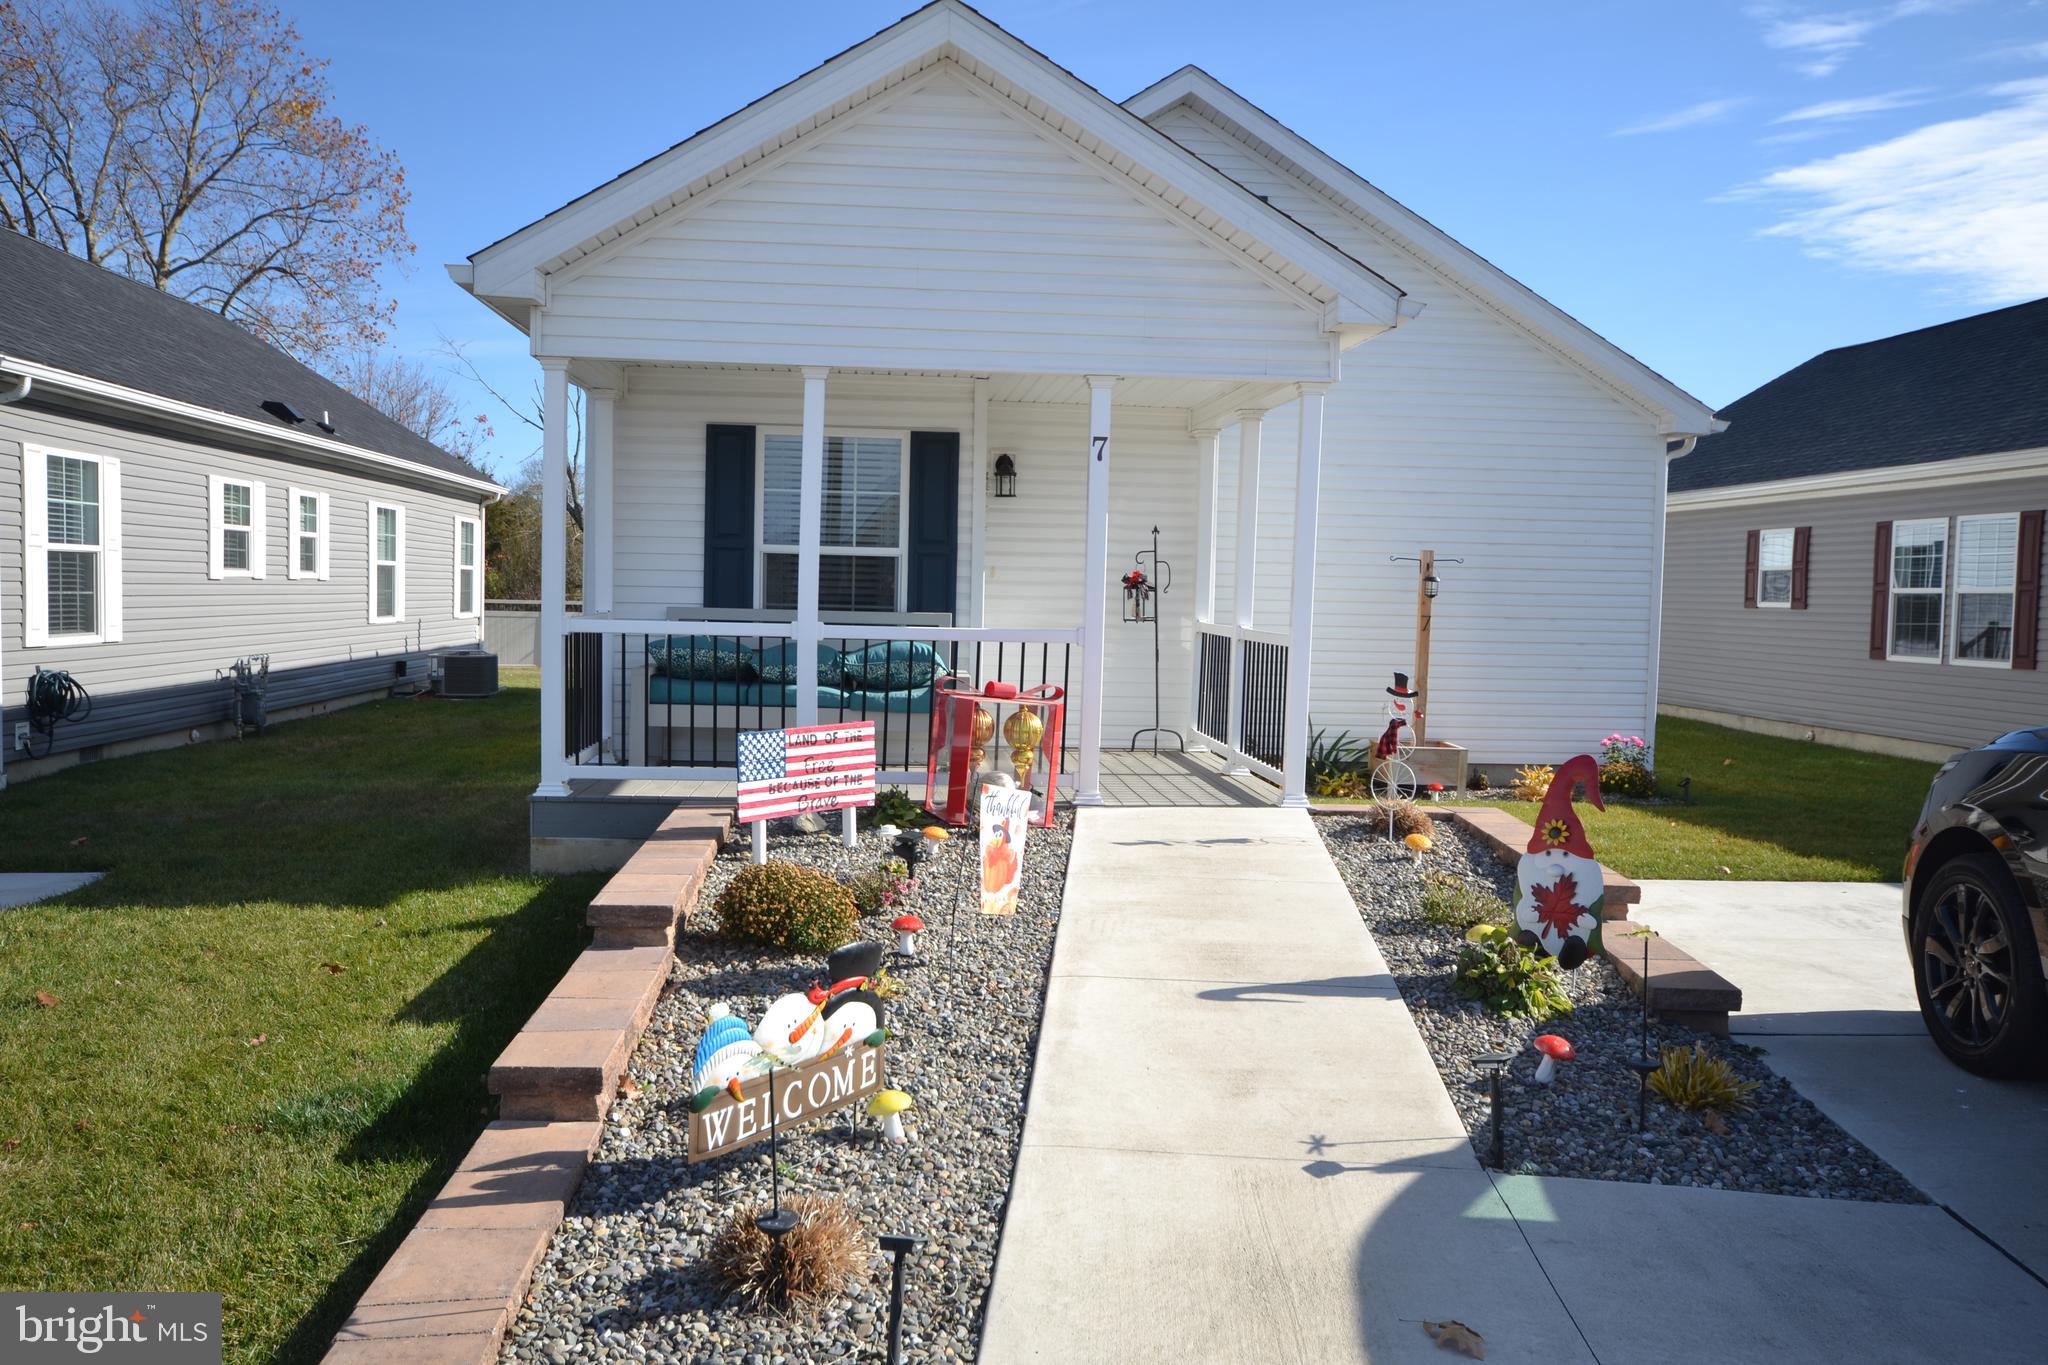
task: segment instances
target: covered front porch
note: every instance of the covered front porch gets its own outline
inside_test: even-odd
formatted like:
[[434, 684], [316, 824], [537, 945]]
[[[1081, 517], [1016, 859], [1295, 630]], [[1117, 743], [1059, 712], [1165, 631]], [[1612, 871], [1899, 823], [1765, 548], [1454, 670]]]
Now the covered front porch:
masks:
[[[563, 478], [564, 496], [545, 500], [543, 646], [543, 779], [534, 800], [535, 837], [627, 837], [645, 815], [566, 810], [562, 807], [732, 800], [738, 731], [852, 721], [875, 723], [884, 781], [922, 790], [935, 693], [945, 678], [1058, 687], [1068, 698], [1057, 797], [1080, 804], [1302, 804], [1323, 383], [1096, 376], [974, 376], [546, 362], [544, 479]], [[1262, 414], [1283, 403], [1305, 414], [1286, 453], [1295, 505], [1289, 618], [1251, 624], [1256, 553], [1234, 561], [1228, 546], [1257, 544]], [[566, 594], [553, 546], [565, 528], [570, 386], [583, 389], [584, 611], [555, 611]], [[1157, 526], [1173, 576], [1153, 602], [1159, 622], [1127, 622], [1121, 580]], [[1219, 452], [1228, 434], [1237, 478], [1219, 489]], [[1007, 770], [1009, 755], [998, 737], [985, 766]]]

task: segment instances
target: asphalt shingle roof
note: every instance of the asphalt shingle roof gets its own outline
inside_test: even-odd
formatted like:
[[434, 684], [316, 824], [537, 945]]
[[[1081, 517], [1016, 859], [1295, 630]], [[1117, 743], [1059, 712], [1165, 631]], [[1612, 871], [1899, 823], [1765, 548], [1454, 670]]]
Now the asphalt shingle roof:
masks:
[[1937, 461], [2048, 446], [2048, 297], [1884, 339], [1824, 352], [1718, 411], [1730, 429], [1702, 439], [1692, 454], [1671, 464], [1669, 488], [1676, 492]]
[[[324, 413], [335, 428], [332, 440], [443, 472], [482, 478], [478, 470], [222, 316], [10, 230], [0, 229], [0, 353], [303, 434], [325, 436], [314, 424]], [[283, 401], [305, 421], [296, 427], [264, 410], [263, 402]]]

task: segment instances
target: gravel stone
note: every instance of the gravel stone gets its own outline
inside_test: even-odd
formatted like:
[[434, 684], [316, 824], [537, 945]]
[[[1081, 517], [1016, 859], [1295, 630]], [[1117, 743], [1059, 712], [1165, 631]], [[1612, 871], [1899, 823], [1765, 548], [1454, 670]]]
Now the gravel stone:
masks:
[[[1491, 1118], [1488, 1086], [1471, 1059], [1490, 1052], [1515, 1054], [1503, 1080], [1505, 1163], [1509, 1172], [1901, 1203], [1928, 1202], [1904, 1177], [1834, 1123], [1761, 1060], [1765, 1051], [1650, 1016], [1648, 1050], [1703, 1042], [1743, 1078], [1759, 1082], [1748, 1109], [1724, 1114], [1726, 1136], [1708, 1130], [1698, 1115], [1673, 1107], [1650, 1092], [1643, 1131], [1636, 1131], [1639, 1078], [1625, 1063], [1640, 1054], [1641, 1002], [1603, 956], [1562, 974], [1574, 1012], [1548, 1021], [1503, 1018], [1455, 994], [1452, 973], [1461, 935], [1421, 918], [1422, 872], [1407, 849], [1384, 838], [1384, 824], [1359, 815], [1318, 819], [1321, 834], [1405, 999], [1482, 1162], [1491, 1156]], [[1484, 846], [1449, 821], [1441, 821], [1424, 868], [1460, 876], [1513, 904], [1513, 874]], [[1529, 1045], [1537, 1034], [1554, 1032], [1570, 1040], [1579, 1055], [1547, 1086], [1532, 1081], [1540, 1057]]]
[[[687, 931], [679, 935], [668, 987], [629, 1068], [639, 1091], [616, 1099], [592, 1165], [534, 1280], [500, 1354], [503, 1365], [585, 1365], [589, 1362], [650, 1361], [688, 1365], [885, 1359], [891, 1258], [871, 1249], [868, 1276], [842, 1299], [784, 1314], [748, 1313], [729, 1305], [703, 1259], [714, 1235], [737, 1209], [768, 1206], [771, 1180], [766, 1142], [692, 1167], [685, 1163], [691, 1064], [709, 1006], [721, 1001], [752, 1022], [774, 997], [804, 988], [823, 975], [823, 958], [730, 944], [716, 938], [715, 900], [748, 859], [745, 831], [716, 860]], [[893, 971], [907, 993], [887, 1006], [887, 1083], [914, 1096], [906, 1147], [851, 1139], [835, 1117], [819, 1119], [783, 1134], [780, 1145], [783, 1193], [831, 1194], [848, 1199], [870, 1237], [905, 1231], [928, 1239], [907, 1270], [903, 1340], [909, 1361], [973, 1360], [1013, 1172], [1071, 842], [1072, 814], [1029, 834], [1018, 913], [1013, 918], [980, 915], [974, 838], [963, 830], [923, 863], [905, 904], [862, 921], [862, 936], [893, 944], [889, 921], [907, 907], [927, 921], [916, 946], [926, 965]], [[779, 821], [771, 828], [770, 855], [844, 877], [876, 867], [891, 853], [888, 835], [866, 831], [854, 851], [842, 848], [834, 820], [829, 833], [801, 834]], [[878, 1124], [862, 1116], [861, 1127], [871, 1140]]]

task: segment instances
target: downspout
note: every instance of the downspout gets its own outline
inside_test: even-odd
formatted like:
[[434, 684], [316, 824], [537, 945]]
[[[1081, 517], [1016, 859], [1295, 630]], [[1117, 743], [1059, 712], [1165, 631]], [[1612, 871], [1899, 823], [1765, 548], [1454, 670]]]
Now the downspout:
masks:
[[1669, 467], [1671, 462], [1692, 452], [1700, 438], [1696, 434], [1680, 437], [1676, 444], [1666, 443], [1663, 459], [1657, 467], [1657, 483], [1655, 496], [1650, 589], [1653, 609], [1651, 618], [1646, 665], [1647, 683], [1647, 701], [1644, 733], [1654, 755], [1655, 750], [1660, 682], [1663, 591]]

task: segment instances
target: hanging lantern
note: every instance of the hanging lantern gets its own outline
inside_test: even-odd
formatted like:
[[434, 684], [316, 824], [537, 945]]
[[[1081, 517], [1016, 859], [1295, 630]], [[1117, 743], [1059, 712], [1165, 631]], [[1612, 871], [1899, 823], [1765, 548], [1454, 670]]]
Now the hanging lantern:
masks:
[[1438, 596], [1440, 581], [1436, 574], [1432, 571], [1425, 574], [1422, 580], [1422, 588], [1423, 594], [1426, 598], [1433, 599]]
[[1122, 583], [1124, 594], [1124, 621], [1134, 623], [1149, 622], [1155, 619], [1155, 607], [1156, 590], [1141, 569], [1134, 569], [1123, 576]]
[[994, 464], [993, 479], [993, 496], [997, 498], [1014, 498], [1016, 494], [1017, 469], [1012, 455], [1005, 453], [997, 456]]

